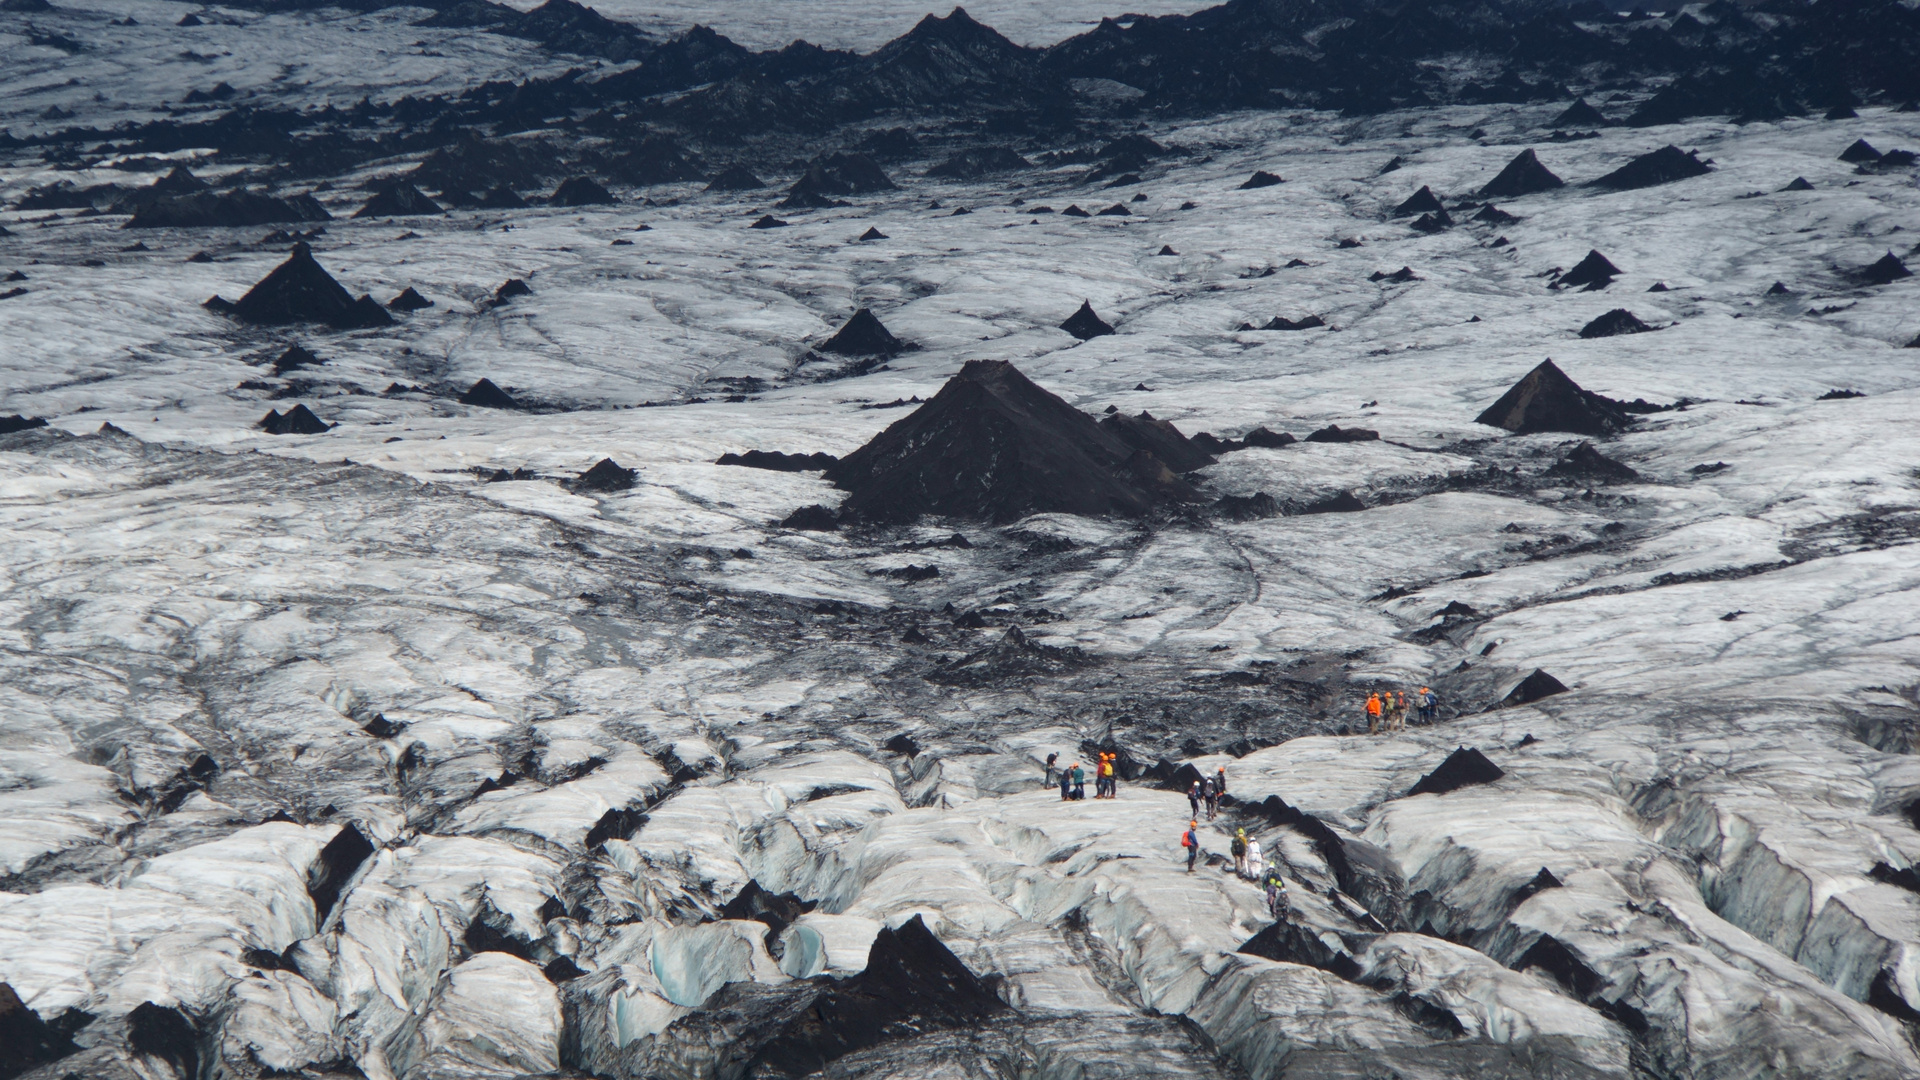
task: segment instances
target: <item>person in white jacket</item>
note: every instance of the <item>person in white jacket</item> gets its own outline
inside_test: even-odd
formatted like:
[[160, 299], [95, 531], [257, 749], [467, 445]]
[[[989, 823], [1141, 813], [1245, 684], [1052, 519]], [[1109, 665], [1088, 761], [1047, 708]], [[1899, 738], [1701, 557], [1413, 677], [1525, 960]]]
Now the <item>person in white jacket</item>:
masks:
[[1265, 865], [1260, 845], [1257, 839], [1249, 838], [1247, 845], [1246, 865], [1247, 869], [1247, 880], [1258, 882], [1262, 880], [1265, 874]]

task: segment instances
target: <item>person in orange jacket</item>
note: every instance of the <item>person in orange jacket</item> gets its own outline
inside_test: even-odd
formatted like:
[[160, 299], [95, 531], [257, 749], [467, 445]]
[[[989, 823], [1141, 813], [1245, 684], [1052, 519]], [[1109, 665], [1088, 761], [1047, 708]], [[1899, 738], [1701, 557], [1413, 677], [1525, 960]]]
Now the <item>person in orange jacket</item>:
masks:
[[1369, 734], [1377, 733], [1382, 714], [1382, 703], [1378, 692], [1372, 692], [1366, 703], [1365, 708], [1368, 718], [1368, 730]]

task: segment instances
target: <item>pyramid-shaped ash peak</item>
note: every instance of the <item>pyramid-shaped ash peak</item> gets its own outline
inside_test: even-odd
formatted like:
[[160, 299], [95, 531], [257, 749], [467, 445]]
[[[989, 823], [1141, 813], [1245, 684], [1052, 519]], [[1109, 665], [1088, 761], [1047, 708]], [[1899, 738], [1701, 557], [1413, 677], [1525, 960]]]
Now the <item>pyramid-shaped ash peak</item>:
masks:
[[1590, 249], [1589, 253], [1573, 268], [1556, 279], [1553, 284], [1557, 287], [1599, 286], [1603, 288], [1623, 272], [1598, 250]]
[[841, 514], [875, 521], [903, 521], [929, 514], [1007, 522], [1040, 512], [1139, 516], [1167, 503], [1194, 500], [1198, 494], [1168, 471], [1165, 464], [1101, 428], [1092, 418], [1028, 379], [1005, 361], [970, 361], [930, 400], [825, 471], [825, 479], [850, 492]]
[[1592, 128], [1606, 125], [1611, 122], [1583, 97], [1578, 99], [1552, 121], [1552, 126], [1558, 128]]
[[1096, 337], [1115, 333], [1114, 328], [1099, 317], [1093, 310], [1089, 301], [1085, 301], [1076, 312], [1060, 325], [1061, 328], [1082, 342]]
[[315, 259], [308, 243], [294, 244], [288, 259], [253, 287], [233, 308], [233, 313], [246, 321], [266, 325], [306, 322], [321, 323], [337, 329], [353, 329], [391, 325], [391, 319], [377, 303], [356, 301]]
[[1169, 421], [1156, 418], [1146, 411], [1135, 416], [1114, 412], [1099, 421], [1101, 427], [1130, 446], [1150, 454], [1174, 473], [1188, 472], [1216, 463], [1212, 456], [1182, 433]]
[[830, 338], [817, 347], [819, 351], [852, 356], [890, 355], [902, 351], [907, 345], [891, 334], [869, 308], [862, 307]]
[[1532, 370], [1476, 418], [1475, 422], [1503, 428], [1516, 434], [1558, 432], [1602, 436], [1618, 432], [1632, 423], [1634, 418], [1613, 400], [1581, 388], [1548, 358]]
[[1444, 212], [1444, 208], [1438, 196], [1427, 186], [1422, 186], [1419, 190], [1397, 206], [1390, 215], [1395, 218], [1435, 212]]
[[407, 180], [396, 180], [381, 187], [352, 217], [358, 218], [428, 215], [441, 213], [444, 209]]
[[1552, 172], [1541, 162], [1533, 149], [1529, 148], [1518, 153], [1497, 176], [1478, 191], [1482, 198], [1498, 197], [1512, 198], [1554, 189], [1564, 186], [1564, 181]]

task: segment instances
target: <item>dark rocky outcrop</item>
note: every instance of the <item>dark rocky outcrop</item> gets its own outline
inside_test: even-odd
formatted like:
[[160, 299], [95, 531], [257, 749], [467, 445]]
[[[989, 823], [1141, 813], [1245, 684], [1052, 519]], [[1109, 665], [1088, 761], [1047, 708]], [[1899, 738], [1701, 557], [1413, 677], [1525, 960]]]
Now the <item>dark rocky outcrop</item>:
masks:
[[[818, 1074], [834, 1061], [865, 1048], [935, 1030], [979, 1027], [1009, 1008], [935, 937], [917, 914], [897, 929], [881, 928], [870, 949], [863, 972], [844, 980], [824, 976], [775, 987], [733, 982], [715, 994], [701, 1010], [677, 1021], [655, 1037], [651, 1051], [660, 1061], [679, 1061], [691, 1051], [707, 1054], [720, 1047], [717, 1075], [794, 1078]], [[638, 1075], [668, 1075], [668, 1070], [644, 1064]]]
[[1550, 696], [1568, 692], [1568, 688], [1558, 680], [1543, 670], [1537, 668], [1503, 697], [1500, 703], [1502, 707], [1518, 706], [1538, 701]]
[[1395, 218], [1412, 216], [1425, 213], [1444, 212], [1444, 208], [1439, 198], [1427, 186], [1423, 186], [1414, 194], [1395, 207], [1390, 216]]
[[904, 350], [907, 346], [887, 330], [869, 308], [862, 307], [830, 338], [816, 347], [818, 351], [850, 356], [878, 356], [891, 355]]
[[1258, 426], [1245, 434], [1240, 441], [1247, 447], [1280, 448], [1294, 444], [1298, 440], [1289, 433], [1283, 432], [1275, 433], [1263, 426]]
[[1641, 479], [1635, 470], [1602, 454], [1589, 442], [1582, 442], [1547, 470], [1547, 476], [1586, 483], [1635, 482]]
[[1607, 125], [1611, 122], [1583, 97], [1578, 99], [1551, 122], [1551, 127], [1566, 129], [1589, 129]]
[[1586, 339], [1600, 338], [1649, 332], [1653, 329], [1625, 309], [1613, 309], [1592, 320], [1579, 331], [1579, 337]]
[[788, 197], [779, 205], [784, 208], [801, 208], [840, 205], [838, 197], [896, 189], [895, 185], [876, 161], [864, 154], [837, 151], [814, 159], [801, 177], [789, 190]]
[[1592, 186], [1618, 191], [1644, 188], [1673, 182], [1706, 174], [1711, 170], [1708, 165], [1700, 161], [1696, 152], [1683, 152], [1671, 144], [1658, 150], [1638, 156], [1619, 168], [1591, 182]]
[[1883, 155], [1862, 137], [1842, 151], [1838, 158], [1840, 161], [1856, 164], [1865, 164], [1879, 161]]
[[751, 450], [741, 454], [727, 452], [717, 459], [716, 464], [754, 468], [784, 472], [793, 472], [825, 470], [839, 461], [835, 456], [823, 453], [799, 454]]
[[47, 427], [47, 422], [44, 418], [23, 416], [19, 414], [0, 416], [0, 436], [26, 430]]
[[594, 492], [609, 493], [628, 490], [637, 484], [637, 470], [622, 467], [609, 458], [602, 459], [567, 485], [576, 492]]
[[883, 233], [876, 227], [870, 227], [856, 239], [861, 242], [865, 242], [888, 239], [890, 238], [887, 234]]
[[443, 208], [423, 193], [411, 183], [404, 180], [398, 180], [381, 187], [352, 217], [359, 219], [366, 218], [427, 215], [442, 213]]
[[1109, 414], [1099, 422], [1101, 427], [1130, 446], [1150, 453], [1175, 473], [1186, 473], [1215, 463], [1214, 458], [1186, 437], [1169, 421], [1158, 419], [1143, 411], [1137, 417], [1117, 412]]
[[124, 227], [131, 228], [250, 227], [259, 225], [327, 221], [332, 217], [310, 194], [278, 198], [251, 192], [239, 191], [220, 194], [208, 192], [157, 199], [139, 208]]
[[408, 312], [434, 307], [434, 302], [425, 298], [413, 286], [409, 286], [387, 303], [387, 309]]
[[1273, 186], [1284, 183], [1284, 179], [1279, 176], [1264, 170], [1257, 170], [1250, 178], [1238, 186], [1238, 190], [1253, 190]]
[[1590, 249], [1589, 253], [1572, 269], [1554, 279], [1550, 287], [1556, 288], [1585, 287], [1590, 290], [1603, 289], [1623, 272], [1596, 250]]
[[784, 220], [776, 218], [771, 215], [764, 215], [749, 226], [750, 228], [760, 230], [788, 227], [790, 223]]
[[172, 170], [149, 186], [132, 191], [114, 205], [113, 212], [132, 214], [165, 198], [182, 197], [210, 191], [210, 185], [198, 178], [185, 165], [177, 165]]
[[[943, 665], [925, 676], [930, 682], [958, 686], [1004, 686], [1008, 680], [1059, 675], [1084, 666], [1090, 662], [1088, 657], [1078, 648], [1050, 646], [1030, 640], [1018, 626], [1010, 626], [994, 643]], [[966, 621], [956, 623], [966, 627]]]
[[1370, 282], [1404, 283], [1421, 280], [1409, 267], [1405, 266], [1394, 272], [1377, 271], [1367, 277]]
[[957, 152], [928, 170], [926, 175], [930, 177], [967, 180], [1032, 168], [1032, 162], [1008, 147], [988, 147]]
[[703, 190], [710, 192], [731, 192], [761, 190], [767, 185], [746, 166], [736, 164], [713, 176]]
[[1060, 325], [1060, 329], [1064, 330], [1081, 341], [1115, 333], [1114, 328], [1099, 317], [1091, 307], [1090, 301], [1085, 301], [1076, 312]]
[[1278, 516], [1281, 511], [1277, 500], [1262, 491], [1249, 496], [1223, 496], [1216, 501], [1213, 508], [1220, 517], [1232, 521], [1245, 521], [1265, 519]]
[[1481, 198], [1503, 197], [1513, 198], [1563, 187], [1565, 183], [1540, 162], [1534, 150], [1530, 148], [1518, 153], [1499, 174], [1480, 189], [1478, 193]]
[[515, 409], [519, 407], [518, 402], [503, 390], [486, 378], [481, 378], [457, 399], [459, 404], [498, 409]]
[[609, 205], [616, 201], [611, 193], [603, 186], [588, 176], [575, 176], [560, 182], [548, 200], [553, 206], [570, 207], [580, 207], [596, 205]]
[[1379, 432], [1370, 429], [1352, 428], [1343, 429], [1336, 424], [1331, 424], [1326, 428], [1315, 430], [1305, 437], [1305, 442], [1314, 443], [1343, 443], [1373, 441], [1380, 439]]
[[1617, 433], [1633, 422], [1633, 417], [1614, 400], [1582, 389], [1549, 359], [1532, 370], [1476, 418], [1475, 422], [1503, 428], [1516, 434], [1556, 432], [1601, 436]]
[[756, 880], [750, 878], [739, 892], [717, 911], [720, 919], [758, 921], [769, 927], [769, 941], [774, 941], [783, 930], [803, 915], [815, 908], [815, 902], [802, 900], [794, 893], [773, 893], [760, 886]]
[[1857, 272], [1856, 277], [1861, 283], [1872, 286], [1886, 285], [1894, 281], [1913, 276], [1912, 272], [1899, 257], [1888, 251], [1881, 259]]
[[377, 848], [355, 825], [349, 823], [324, 847], [309, 873], [308, 892], [315, 906], [317, 921], [324, 922], [346, 885], [364, 862]]
[[1783, 192], [1798, 192], [1814, 190], [1814, 186], [1807, 180], [1803, 177], [1797, 177], [1780, 190]]
[[836, 531], [839, 527], [839, 519], [834, 510], [818, 503], [799, 508], [778, 523], [780, 527], [802, 531]]
[[126, 1017], [128, 1047], [133, 1053], [167, 1062], [179, 1077], [188, 1078], [199, 1076], [199, 1037], [192, 1022], [178, 1009], [148, 1001], [134, 1008]]
[[283, 414], [273, 409], [255, 427], [274, 435], [309, 435], [325, 433], [331, 429], [303, 404], [297, 404]]
[[89, 1014], [70, 1008], [52, 1022], [46, 1021], [24, 1004], [10, 984], [0, 981], [0, 1080], [7, 1080], [31, 1069], [77, 1052], [79, 1048], [72, 1040], [72, 1034], [93, 1018]]
[[491, 299], [492, 304], [500, 304], [520, 296], [532, 295], [533, 291], [524, 280], [516, 278], [510, 278], [497, 288]]
[[1090, 417], [1030, 381], [1008, 362], [970, 361], [928, 402], [826, 471], [825, 479], [850, 492], [842, 513], [877, 521], [903, 521], [930, 514], [1008, 522], [1038, 512], [1141, 515], [1168, 503], [1196, 501], [1198, 495], [1149, 452], [1139, 450], [1105, 430]]
[[1423, 214], [1409, 226], [1416, 231], [1425, 234], [1431, 234], [1443, 231], [1456, 223], [1443, 209], [1442, 211]]
[[1491, 783], [1504, 776], [1504, 772], [1475, 748], [1459, 747], [1441, 765], [1419, 780], [1408, 792], [1409, 797], [1424, 794], [1444, 794], [1467, 786]]
[[258, 283], [239, 301], [231, 306], [232, 315], [263, 326], [316, 321], [337, 329], [369, 328], [391, 325], [391, 316], [368, 296], [355, 299], [315, 261], [308, 243], [295, 244], [288, 259]]
[[295, 343], [275, 359], [272, 365], [272, 372], [276, 375], [283, 375], [291, 371], [303, 368], [323, 365], [325, 361], [301, 345]]

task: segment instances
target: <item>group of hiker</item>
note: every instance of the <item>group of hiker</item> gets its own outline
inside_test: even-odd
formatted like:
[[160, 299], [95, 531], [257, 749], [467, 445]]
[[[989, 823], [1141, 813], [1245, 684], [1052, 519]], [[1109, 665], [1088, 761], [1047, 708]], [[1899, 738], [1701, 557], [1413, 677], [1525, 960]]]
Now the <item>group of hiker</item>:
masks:
[[[1244, 879], [1261, 884], [1270, 910], [1276, 920], [1284, 919], [1289, 908], [1287, 888], [1279, 866], [1267, 864], [1257, 838], [1248, 837], [1244, 828], [1237, 828], [1230, 843], [1235, 873]], [[1201, 849], [1198, 830], [1202, 813], [1209, 822], [1217, 817], [1222, 796], [1227, 792], [1226, 770], [1223, 764], [1211, 775], [1203, 775], [1192, 782], [1187, 792], [1191, 811], [1191, 821], [1179, 840], [1187, 855], [1188, 873], [1195, 870]], [[1064, 802], [1085, 799], [1085, 769], [1079, 761], [1060, 767], [1058, 753], [1049, 753], [1045, 760], [1044, 782], [1051, 787], [1057, 767], [1059, 792]], [[1095, 772], [1096, 788], [1095, 798], [1117, 798], [1117, 753], [1101, 751], [1096, 754]]]
[[[1098, 752], [1095, 770], [1096, 791], [1094, 797], [1110, 799], [1117, 797], [1117, 752]], [[1079, 762], [1059, 768], [1060, 777], [1058, 783], [1062, 802], [1085, 799], [1085, 770]], [[1049, 753], [1045, 762], [1045, 784], [1052, 785], [1054, 772], [1058, 759], [1058, 753]]]
[[1220, 799], [1226, 792], [1225, 767], [1221, 766], [1214, 776], [1204, 776], [1192, 782], [1188, 791], [1191, 812], [1190, 816], [1197, 820], [1201, 815], [1203, 806], [1206, 819], [1210, 821], [1217, 817]]
[[1417, 711], [1421, 725], [1430, 725], [1436, 721], [1438, 698], [1430, 687], [1423, 686], [1410, 698], [1406, 692], [1389, 690], [1370, 692], [1363, 708], [1367, 716], [1369, 734], [1390, 733], [1404, 730], [1409, 709]]

